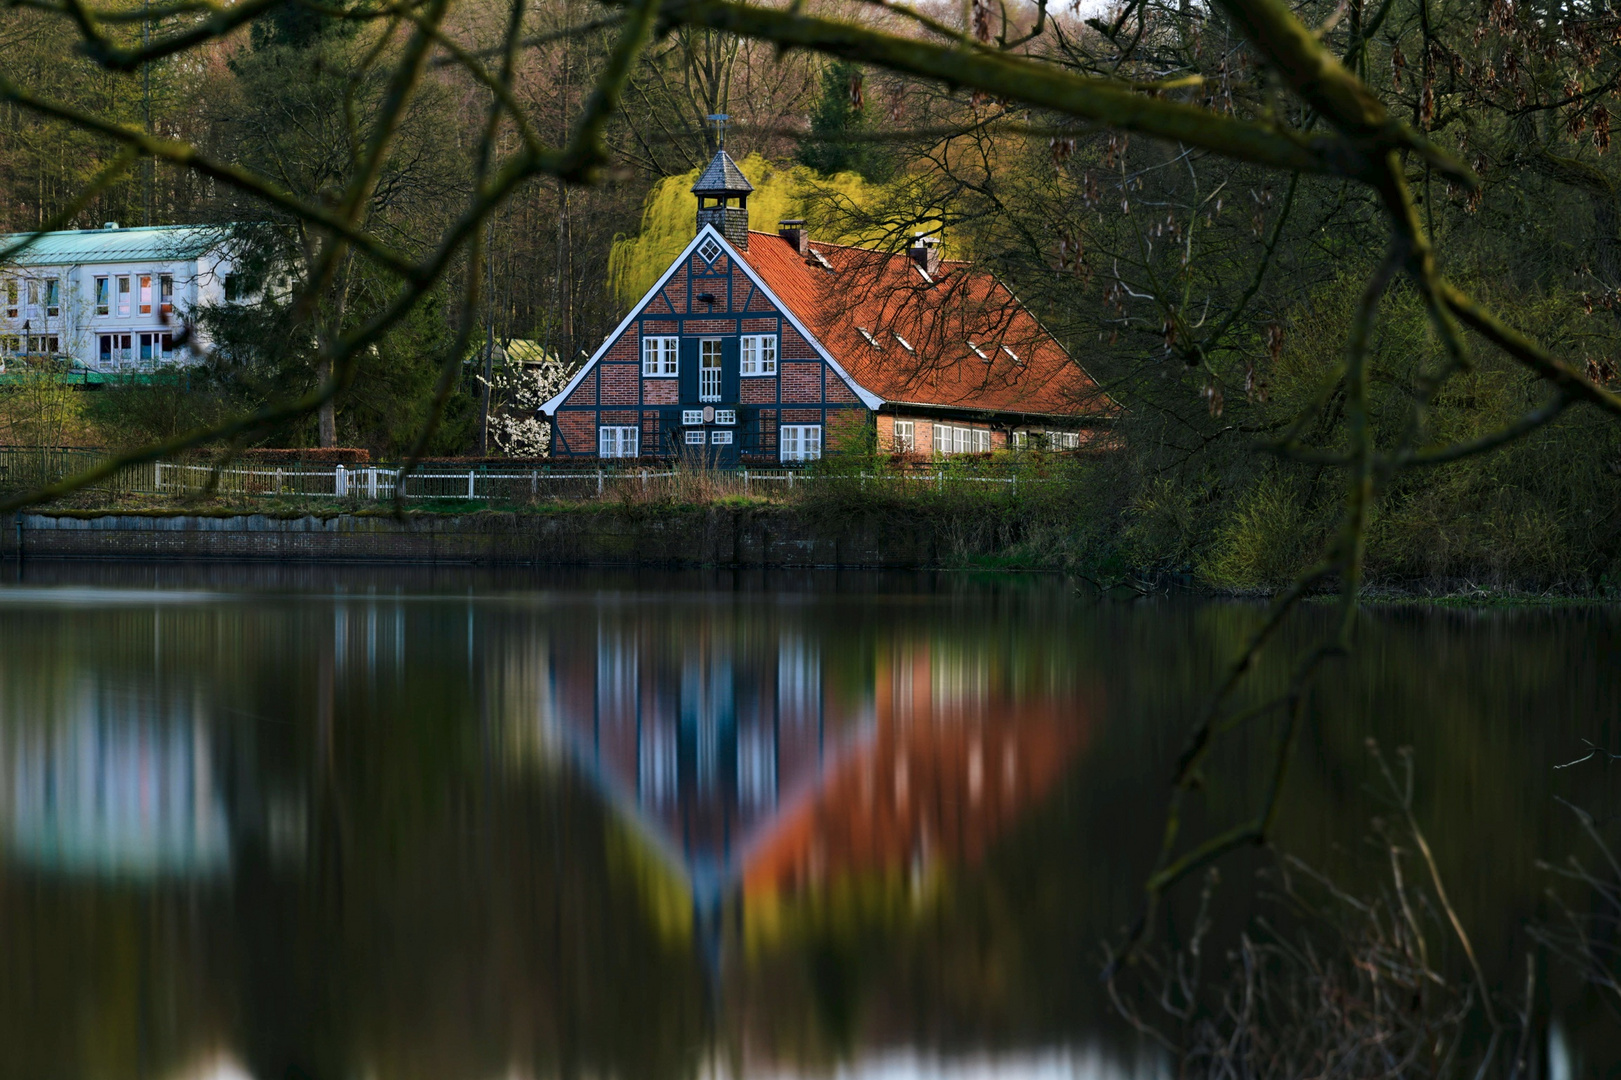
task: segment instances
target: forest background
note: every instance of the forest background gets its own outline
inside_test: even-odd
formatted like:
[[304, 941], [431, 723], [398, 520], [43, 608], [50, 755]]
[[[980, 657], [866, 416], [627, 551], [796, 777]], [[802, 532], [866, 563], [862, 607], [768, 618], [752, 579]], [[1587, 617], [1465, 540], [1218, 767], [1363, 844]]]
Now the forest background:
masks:
[[[1065, 495], [1006, 511], [1031, 519], [1019, 541], [1073, 567], [1187, 573], [1215, 585], [1267, 588], [1289, 580], [1325, 545], [1343, 508], [1332, 452], [1343, 443], [1345, 385], [1335, 377], [1363, 281], [1375, 271], [1388, 226], [1375, 195], [1351, 180], [1283, 174], [1183, 146], [1148, 141], [933, 81], [689, 25], [670, 27], [638, 56], [603, 135], [612, 163], [592, 185], [539, 176], [516, 185], [483, 226], [483, 292], [476, 312], [457, 302], [470, 269], [465, 258], [366, 350], [331, 406], [255, 436], [270, 445], [356, 444], [393, 458], [414, 448], [447, 455], [476, 448], [481, 387], [466, 377], [437, 399], [441, 355], [458, 337], [532, 340], [557, 357], [579, 358], [617, 322], [664, 238], [691, 230], [686, 180], [717, 148], [709, 114], [730, 114], [727, 149], [757, 172], [756, 229], [786, 213], [809, 218], [815, 237], [901, 246], [922, 226], [1001, 276], [1122, 406], [1120, 452], [1072, 469]], [[1621, 292], [1621, 170], [1607, 153], [1621, 58], [1621, 19], [1604, 7], [1512, 5], [1499, 0], [1297, 4], [1295, 10], [1400, 119], [1468, 162], [1483, 184], [1469, 191], [1416, 157], [1405, 166], [1421, 218], [1455, 281], [1603, 386], [1616, 380]], [[1444, 354], [1422, 295], [1397, 282], [1369, 344], [1373, 422], [1381, 438], [1401, 443], [1422, 416], [1422, 446], [1467, 444], [1532, 415], [1518, 438], [1491, 452], [1392, 475], [1367, 523], [1367, 569], [1375, 580], [1457, 580], [1586, 591], [1621, 582], [1621, 431], [1591, 409], [1539, 414], [1547, 384], [1488, 347], [1443, 387], [1427, 381]], [[85, 55], [78, 28], [54, 10], [11, 9], [0, 26], [0, 71], [34, 94], [198, 149], [268, 177], [300, 199], [333, 200], [365, 148], [363, 122], [390, 94], [390, 62], [406, 45], [393, 24], [341, 7], [285, 3], [204, 44], [119, 73]], [[1219, 11], [1187, 2], [1109, 9], [817, 2], [815, 12], [907, 37], [960, 33], [1071, 72], [1111, 77], [1229, 114], [1312, 125]], [[257, 244], [306, 256], [320, 244], [309, 222], [195, 172], [151, 160], [119, 170], [120, 143], [8, 100], [0, 104], [0, 228], [27, 231], [67, 215], [76, 223], [264, 222]], [[320, 324], [358, 326], [390, 302], [389, 275], [353, 253], [323, 287], [319, 320], [302, 297], [218, 316], [219, 355], [189, 390], [131, 387], [85, 396], [83, 416], [54, 430], [121, 447], [170, 436], [322, 380]], [[410, 100], [364, 210], [366, 230], [404, 252], [425, 252], [448, 227], [479, 163], [491, 91], [454, 64], [435, 62]], [[529, 125], [562, 144], [611, 56], [621, 9], [580, 0], [553, 0], [528, 6], [511, 85]], [[445, 38], [477, 56], [497, 53], [511, 8], [466, 0], [447, 7]], [[188, 15], [134, 6], [113, 32], [133, 42], [173, 31]], [[507, 124], [495, 128], [495, 153], [521, 136]]]

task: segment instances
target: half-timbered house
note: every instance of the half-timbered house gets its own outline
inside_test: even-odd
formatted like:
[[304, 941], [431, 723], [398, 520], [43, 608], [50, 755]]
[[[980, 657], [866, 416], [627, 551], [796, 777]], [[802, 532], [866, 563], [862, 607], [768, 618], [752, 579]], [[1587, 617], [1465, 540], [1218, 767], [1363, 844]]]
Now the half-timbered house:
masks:
[[753, 187], [722, 148], [696, 182], [697, 230], [695, 237], [556, 397], [541, 406], [554, 425], [552, 454], [559, 457], [668, 458], [695, 456], [716, 464], [813, 461], [841, 440], [869, 434], [885, 452], [926, 455], [985, 452], [1022, 444], [1074, 450], [1095, 441], [1116, 407], [1002, 281], [968, 263], [942, 259], [931, 237], [918, 237], [905, 253], [814, 242], [801, 221], [782, 221], [776, 234], [748, 230], [747, 198]]

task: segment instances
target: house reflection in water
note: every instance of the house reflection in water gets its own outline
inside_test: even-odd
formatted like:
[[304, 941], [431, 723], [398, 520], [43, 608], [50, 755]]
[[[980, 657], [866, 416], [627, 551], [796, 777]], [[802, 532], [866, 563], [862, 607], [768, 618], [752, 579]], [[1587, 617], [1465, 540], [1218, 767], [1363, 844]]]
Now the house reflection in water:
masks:
[[769, 908], [795, 895], [811, 895], [842, 879], [901, 874], [915, 882], [942, 865], [973, 865], [1008, 827], [1052, 789], [1086, 739], [1088, 721], [1073, 692], [1054, 691], [1047, 671], [1019, 680], [1013, 658], [981, 641], [952, 639], [925, 632], [876, 640], [853, 665], [842, 641], [839, 671], [823, 655], [838, 639], [792, 625], [708, 623], [702, 632], [682, 638], [603, 614], [591, 643], [555, 645], [551, 707], [578, 759], [689, 880], [700, 932], [725, 900], [741, 897], [746, 908]]
[[825, 760], [873, 724], [870, 698], [824, 700], [819, 650], [814, 642], [786, 630], [769, 643], [743, 640], [736, 625], [708, 625], [702, 633], [682, 638], [662, 633], [659, 624], [617, 624], [605, 619], [597, 627], [594, 652], [562, 645], [554, 661], [552, 715], [559, 718], [577, 753], [618, 806], [642, 824], [646, 836], [686, 872], [701, 907], [713, 902], [734, 881], [763, 828], [775, 819], [784, 803], [807, 796], [823, 773]]
[[50, 871], [124, 877], [213, 874], [228, 868], [230, 845], [227, 815], [214, 767], [207, 719], [198, 703], [184, 692], [162, 698], [143, 690], [102, 685], [88, 680], [51, 702], [50, 713], [4, 726], [0, 743], [0, 806], [10, 859]]

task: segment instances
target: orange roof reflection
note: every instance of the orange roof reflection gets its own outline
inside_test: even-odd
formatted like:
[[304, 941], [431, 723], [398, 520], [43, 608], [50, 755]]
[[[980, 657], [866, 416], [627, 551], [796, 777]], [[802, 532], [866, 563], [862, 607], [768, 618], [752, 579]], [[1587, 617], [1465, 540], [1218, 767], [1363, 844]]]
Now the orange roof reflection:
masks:
[[1044, 798], [1088, 739], [1089, 719], [1070, 702], [1050, 696], [1016, 697], [962, 666], [940, 662], [926, 646], [879, 657], [876, 674], [876, 725], [870, 736], [830, 765], [811, 795], [784, 809], [752, 846], [741, 873], [746, 900], [803, 891], [830, 881], [943, 859], [963, 865], [974, 865], [1023, 812]]

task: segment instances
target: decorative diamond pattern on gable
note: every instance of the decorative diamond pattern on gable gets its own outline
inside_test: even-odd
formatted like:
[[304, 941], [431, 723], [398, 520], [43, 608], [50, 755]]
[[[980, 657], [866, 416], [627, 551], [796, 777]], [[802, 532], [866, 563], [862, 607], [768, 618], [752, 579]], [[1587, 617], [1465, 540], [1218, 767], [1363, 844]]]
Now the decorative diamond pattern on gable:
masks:
[[703, 258], [706, 263], [712, 264], [720, 253], [721, 250], [719, 245], [713, 238], [709, 238], [700, 247], [698, 253]]

